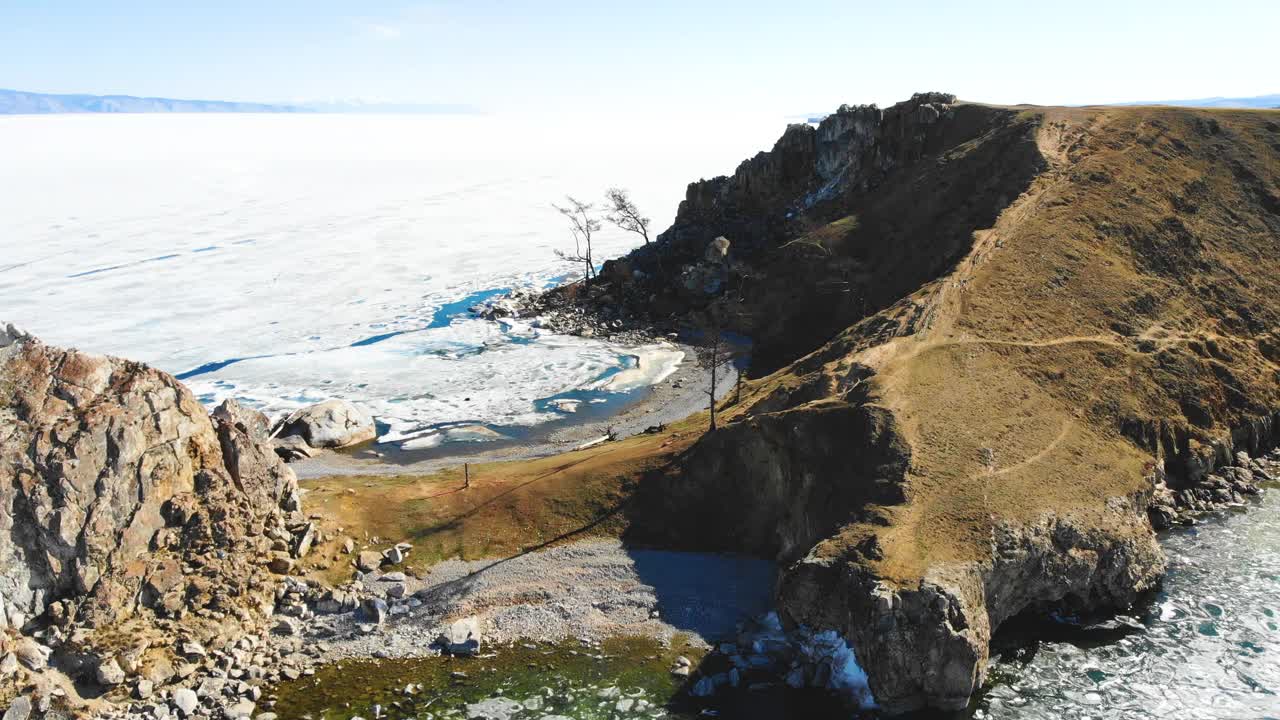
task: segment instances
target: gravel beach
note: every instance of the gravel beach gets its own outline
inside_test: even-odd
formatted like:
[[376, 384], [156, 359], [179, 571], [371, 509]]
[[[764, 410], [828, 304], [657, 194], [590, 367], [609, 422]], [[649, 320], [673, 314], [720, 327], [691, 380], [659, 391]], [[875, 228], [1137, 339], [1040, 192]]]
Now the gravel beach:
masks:
[[[486, 644], [524, 640], [599, 639], [621, 635], [652, 637], [664, 641], [681, 632], [693, 642], [708, 644], [733, 634], [738, 622], [769, 610], [776, 568], [768, 561], [729, 555], [632, 549], [615, 540], [589, 540], [499, 560], [445, 562], [435, 566], [425, 579], [407, 578], [408, 602], [394, 603], [390, 619], [382, 626], [356, 624], [350, 614], [318, 616], [310, 631], [326, 637], [326, 660], [354, 657], [405, 657], [425, 654], [444, 627], [458, 618], [476, 619]], [[370, 576], [364, 584], [371, 588], [389, 584]]]

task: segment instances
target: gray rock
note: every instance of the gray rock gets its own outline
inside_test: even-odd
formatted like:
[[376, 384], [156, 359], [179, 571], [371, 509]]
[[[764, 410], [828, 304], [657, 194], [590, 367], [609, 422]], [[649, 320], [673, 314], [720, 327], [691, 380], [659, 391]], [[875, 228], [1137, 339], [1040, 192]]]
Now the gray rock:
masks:
[[694, 685], [690, 692], [695, 697], [709, 697], [715, 694], [716, 686], [714, 680], [710, 677], [701, 677]]
[[468, 720], [508, 720], [524, 710], [523, 704], [507, 698], [499, 697], [484, 700], [477, 703], [468, 704], [466, 710]]
[[27, 720], [32, 712], [32, 705], [30, 697], [24, 695], [16, 698], [12, 701], [3, 716], [2, 720]]
[[371, 622], [381, 625], [386, 619], [388, 612], [388, 608], [387, 604], [383, 599], [374, 597], [364, 599], [361, 608], [365, 618]]
[[272, 444], [275, 452], [284, 462], [294, 462], [315, 456], [315, 451], [299, 436], [290, 436], [282, 438], [272, 438]]
[[727, 259], [731, 244], [729, 240], [723, 236], [718, 236], [708, 244], [705, 250], [704, 257], [705, 262], [712, 263], [724, 263]]
[[227, 398], [211, 414], [212, 418], [218, 421], [234, 425], [252, 437], [264, 439], [268, 437], [270, 430], [270, 422], [266, 415], [256, 409], [250, 408], [242, 404], [234, 398]]
[[112, 658], [105, 662], [98, 665], [96, 673], [97, 682], [101, 685], [106, 686], [114, 686], [123, 683], [125, 679], [125, 673], [115, 658]]
[[50, 649], [42, 645], [31, 638], [24, 636], [18, 640], [13, 651], [19, 661], [29, 669], [37, 671], [44, 669], [47, 665]]
[[150, 698], [154, 691], [154, 685], [153, 681], [144, 678], [139, 680], [135, 686], [134, 691], [135, 698], [142, 700]]
[[179, 649], [182, 655], [189, 659], [194, 659], [206, 657], [207, 652], [203, 645], [197, 642], [191, 641], [182, 643]]
[[[244, 571], [255, 557], [238, 554], [251, 530], [279, 521], [286, 504], [296, 502], [297, 478], [275, 455], [267, 444], [261, 415], [229, 402], [212, 417], [192, 393], [170, 375], [134, 362], [49, 346], [28, 336], [17, 340], [6, 331], [0, 354], [0, 554], [0, 577], [5, 615], [32, 617], [75, 609], [76, 621], [105, 628], [133, 612], [139, 600], [162, 617], [214, 604], [213, 593], [233, 598], [246, 593], [255, 573]], [[186, 552], [200, 553], [204, 588], [188, 599], [181, 567]], [[207, 542], [183, 544], [185, 529], [199, 527]], [[19, 651], [19, 660], [42, 666], [48, 659]], [[104, 669], [108, 680], [115, 680], [117, 663]], [[175, 553], [152, 554], [152, 547], [172, 549]]]
[[18, 659], [14, 653], [10, 652], [4, 655], [0, 660], [0, 679], [8, 677], [16, 673], [19, 666]]
[[357, 557], [357, 568], [364, 572], [371, 572], [377, 570], [380, 566], [383, 559], [382, 554], [376, 551], [368, 550], [359, 553]]
[[316, 538], [316, 531], [314, 523], [308, 522], [295, 534], [293, 546], [291, 550], [294, 557], [301, 558], [305, 557], [309, 552]]
[[189, 717], [196, 709], [199, 705], [199, 699], [195, 691], [188, 688], [177, 688], [172, 695], [172, 703], [175, 709], [180, 712], [183, 717]]
[[455, 621], [437, 638], [437, 643], [451, 654], [469, 656], [479, 654], [481, 639], [478, 620], [472, 618]]
[[376, 436], [376, 429], [372, 417], [348, 401], [333, 399], [298, 410], [286, 418], [279, 433], [281, 437], [300, 436], [310, 447], [343, 447], [371, 440]]

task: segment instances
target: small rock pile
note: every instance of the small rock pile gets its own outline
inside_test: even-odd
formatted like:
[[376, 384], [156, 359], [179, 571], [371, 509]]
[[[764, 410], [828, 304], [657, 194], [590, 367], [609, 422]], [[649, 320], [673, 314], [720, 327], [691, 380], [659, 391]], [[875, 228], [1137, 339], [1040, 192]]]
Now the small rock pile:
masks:
[[486, 320], [527, 319], [531, 327], [554, 333], [588, 337], [596, 337], [626, 344], [642, 344], [655, 341], [656, 337], [652, 319], [639, 317], [619, 309], [605, 287], [578, 283], [554, 288], [545, 292], [518, 289], [470, 309], [473, 315]]
[[1168, 486], [1163, 476], [1159, 477], [1148, 513], [1153, 527], [1160, 531], [1176, 524], [1187, 525], [1194, 524], [1198, 515], [1228, 506], [1241, 504], [1245, 497], [1262, 493], [1260, 483], [1280, 481], [1280, 450], [1273, 450], [1267, 454], [1252, 459], [1245, 451], [1237, 451], [1232, 458], [1233, 464], [1217, 467], [1210, 466], [1196, 481], [1175, 489]]
[[130, 702], [120, 704], [103, 714], [103, 718], [132, 718], [154, 720], [232, 720], [252, 717], [261, 720], [274, 720], [274, 698], [269, 696], [266, 689], [278, 682], [315, 674], [314, 665], [327, 649], [323, 642], [303, 643], [300, 638], [273, 641], [264, 633], [244, 635], [213, 650], [196, 641], [182, 641], [172, 650], [179, 661], [178, 667], [152, 673], [133, 684]]

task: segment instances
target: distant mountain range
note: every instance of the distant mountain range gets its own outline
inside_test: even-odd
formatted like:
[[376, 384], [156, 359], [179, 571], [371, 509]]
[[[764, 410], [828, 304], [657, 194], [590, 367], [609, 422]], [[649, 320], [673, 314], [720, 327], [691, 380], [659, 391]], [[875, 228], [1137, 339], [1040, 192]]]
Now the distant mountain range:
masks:
[[1234, 98], [1218, 97], [1184, 100], [1170, 100], [1118, 103], [1117, 105], [1131, 106], [1148, 105], [1161, 105], [1191, 107], [1224, 108], [1280, 108], [1280, 94], [1271, 94], [1252, 97]]
[[278, 104], [178, 99], [121, 95], [50, 94], [0, 89], [0, 114], [125, 113], [291, 113], [310, 112], [333, 113], [406, 113], [429, 114], [471, 114], [481, 112], [476, 108], [468, 105], [448, 104], [372, 103], [360, 101], [326, 101]]
[[307, 112], [306, 108], [286, 105], [200, 100], [189, 100], [121, 95], [49, 94], [0, 89], [0, 114], [108, 113], [268, 113]]

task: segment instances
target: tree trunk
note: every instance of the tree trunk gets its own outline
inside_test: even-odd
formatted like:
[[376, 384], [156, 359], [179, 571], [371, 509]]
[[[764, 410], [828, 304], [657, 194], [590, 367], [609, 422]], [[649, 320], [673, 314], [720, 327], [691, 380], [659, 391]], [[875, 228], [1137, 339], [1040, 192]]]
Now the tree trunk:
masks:
[[709, 397], [710, 421], [710, 431], [716, 431], [716, 400], [715, 396], [717, 380], [718, 352], [719, 339], [717, 338], [713, 342], [711, 358], [711, 373]]

